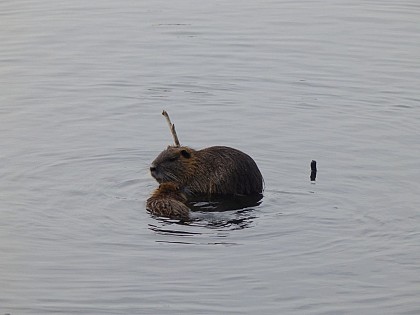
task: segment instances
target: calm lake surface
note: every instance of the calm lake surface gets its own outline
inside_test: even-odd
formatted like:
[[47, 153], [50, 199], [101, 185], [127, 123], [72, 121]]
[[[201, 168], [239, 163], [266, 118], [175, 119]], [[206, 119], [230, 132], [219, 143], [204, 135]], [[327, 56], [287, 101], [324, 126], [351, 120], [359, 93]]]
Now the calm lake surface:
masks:
[[[97, 1], [15, 0], [0, 3], [0, 314], [407, 314], [420, 314], [420, 3], [416, 0], [388, 1], [337, 0], [291, 1], [187, 1]], [[151, 217], [145, 210], [145, 200], [157, 185], [148, 172], [150, 163], [172, 140], [161, 110], [166, 109], [175, 123], [181, 143], [198, 149], [213, 145], [230, 145], [253, 156], [264, 176], [266, 187], [261, 206], [222, 212], [197, 211], [198, 220], [188, 224]], [[309, 182], [311, 159], [318, 161], [317, 182]]]

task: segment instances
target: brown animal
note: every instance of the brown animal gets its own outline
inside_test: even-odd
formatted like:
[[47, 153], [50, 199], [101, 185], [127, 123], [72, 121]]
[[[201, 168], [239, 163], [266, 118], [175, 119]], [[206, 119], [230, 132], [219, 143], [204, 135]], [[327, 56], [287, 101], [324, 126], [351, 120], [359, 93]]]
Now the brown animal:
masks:
[[173, 219], [189, 220], [189, 209], [185, 203], [187, 199], [184, 193], [183, 194], [176, 183], [170, 182], [165, 182], [160, 184], [158, 188], [154, 191], [151, 197], [147, 200], [146, 205], [147, 210], [154, 215], [166, 217]]
[[200, 150], [195, 150], [185, 146], [168, 146], [168, 148], [159, 154], [150, 167], [151, 174], [159, 183], [174, 182], [181, 189], [190, 195], [253, 195], [262, 194], [264, 185], [263, 178], [256, 164], [252, 158], [246, 154], [236, 149], [222, 146], [216, 146], [207, 148]]

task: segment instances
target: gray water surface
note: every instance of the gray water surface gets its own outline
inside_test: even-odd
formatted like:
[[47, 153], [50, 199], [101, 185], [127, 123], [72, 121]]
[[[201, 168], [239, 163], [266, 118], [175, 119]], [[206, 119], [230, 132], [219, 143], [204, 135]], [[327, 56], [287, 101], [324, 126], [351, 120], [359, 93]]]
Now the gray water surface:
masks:
[[[185, 0], [161, 1], [31, 1], [0, 1], [0, 314], [420, 314], [420, 292], [420, 4], [414, 0], [392, 1], [273, 1], [191, 1]], [[198, 219], [189, 224], [152, 217], [145, 211], [145, 200], [157, 185], [147, 171], [151, 162], [172, 140], [161, 110], [166, 109], [175, 123], [181, 143], [198, 149], [214, 145], [230, 145], [253, 156], [264, 176], [266, 187], [262, 205], [224, 212], [196, 212]], [[310, 183], [310, 160], [318, 161], [318, 181]]]

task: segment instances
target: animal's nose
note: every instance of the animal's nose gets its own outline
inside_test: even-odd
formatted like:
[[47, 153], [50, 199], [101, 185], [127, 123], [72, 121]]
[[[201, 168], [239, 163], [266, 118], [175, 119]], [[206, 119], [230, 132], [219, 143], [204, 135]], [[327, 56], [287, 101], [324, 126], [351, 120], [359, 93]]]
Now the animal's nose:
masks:
[[151, 173], [152, 172], [155, 172], [156, 170], [156, 168], [153, 164], [150, 168]]

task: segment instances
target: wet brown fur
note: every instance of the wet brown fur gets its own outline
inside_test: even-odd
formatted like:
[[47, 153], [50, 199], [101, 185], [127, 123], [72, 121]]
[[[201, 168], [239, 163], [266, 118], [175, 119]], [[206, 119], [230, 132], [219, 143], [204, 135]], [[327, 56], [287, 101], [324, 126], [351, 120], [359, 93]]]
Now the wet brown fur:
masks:
[[167, 217], [173, 219], [189, 220], [189, 209], [185, 203], [187, 199], [184, 193], [181, 192], [177, 184], [170, 182], [165, 182], [160, 184], [158, 188], [153, 192], [151, 197], [147, 200], [146, 205], [147, 210], [151, 213], [157, 216]]
[[188, 194], [196, 195], [200, 194], [211, 195], [247, 195], [262, 194], [263, 188], [263, 178], [256, 164], [252, 158], [239, 150], [228, 147], [220, 146], [211, 147], [200, 150], [194, 150], [188, 147], [169, 146], [167, 149], [160, 153], [156, 159], [152, 162], [151, 171], [152, 175], [159, 183], [172, 182], [176, 183], [180, 188]]

